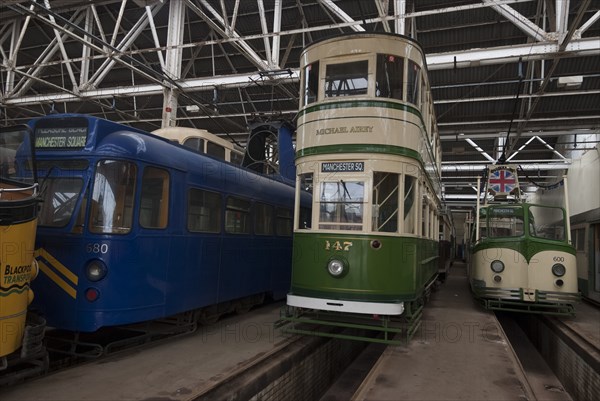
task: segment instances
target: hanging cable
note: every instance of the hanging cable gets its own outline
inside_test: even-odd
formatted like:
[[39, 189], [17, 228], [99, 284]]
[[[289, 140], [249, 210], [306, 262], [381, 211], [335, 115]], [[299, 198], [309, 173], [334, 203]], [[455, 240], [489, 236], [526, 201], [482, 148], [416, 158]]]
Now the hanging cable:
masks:
[[519, 79], [512, 114], [504, 144], [503, 145], [502, 153], [497, 162], [500, 164], [504, 164], [506, 161], [506, 151], [509, 140], [511, 130], [517, 109], [520, 95], [522, 88], [524, 75], [523, 72], [523, 65], [522, 58], [519, 58], [518, 65], [518, 75]]

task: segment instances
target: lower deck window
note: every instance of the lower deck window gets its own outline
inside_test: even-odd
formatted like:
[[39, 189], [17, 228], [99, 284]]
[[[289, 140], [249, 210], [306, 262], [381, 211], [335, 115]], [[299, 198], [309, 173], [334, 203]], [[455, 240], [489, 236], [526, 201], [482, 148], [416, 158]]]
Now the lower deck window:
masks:
[[397, 232], [398, 228], [398, 207], [399, 175], [386, 172], [374, 172], [373, 191], [373, 203], [372, 230], [378, 232]]
[[188, 199], [187, 227], [190, 232], [219, 232], [221, 221], [221, 198], [218, 193], [197, 189], [190, 189]]
[[364, 182], [340, 180], [336, 182], [324, 182], [321, 184], [320, 205], [320, 220], [319, 229], [325, 229], [352, 230], [362, 230], [363, 216], [364, 188]]
[[250, 201], [244, 199], [233, 197], [228, 197], [227, 202], [225, 216], [225, 231], [229, 233], [244, 234], [250, 234], [250, 209], [251, 205]]
[[166, 228], [168, 221], [169, 189], [169, 173], [165, 170], [152, 167], [145, 167], [142, 181], [142, 190], [140, 202], [140, 225], [145, 228]]

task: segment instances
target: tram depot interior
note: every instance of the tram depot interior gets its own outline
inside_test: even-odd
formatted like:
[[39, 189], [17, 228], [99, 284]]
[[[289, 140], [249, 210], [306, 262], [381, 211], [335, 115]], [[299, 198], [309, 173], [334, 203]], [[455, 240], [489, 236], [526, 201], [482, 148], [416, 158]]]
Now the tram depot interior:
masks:
[[416, 40], [425, 52], [430, 87], [441, 144], [441, 197], [451, 214], [456, 230], [456, 259], [465, 259], [469, 228], [478, 194], [478, 181], [487, 167], [503, 158], [520, 167], [519, 178], [526, 201], [534, 203], [543, 197], [553, 199], [552, 186], [567, 176], [570, 216], [592, 216], [588, 223], [600, 224], [598, 213], [600, 206], [600, 2], [591, 0], [284, 0], [3, 0], [0, 6], [0, 130], [14, 124], [27, 124], [31, 119], [56, 113], [74, 113], [94, 116], [150, 132], [172, 126], [203, 129], [244, 147], [252, 124], [269, 121], [297, 122], [300, 97], [301, 50], [312, 43], [334, 35], [362, 32], [398, 33]]
[[[93, 3], [81, 0], [49, 0], [48, 5], [31, 5], [29, 1], [7, 0], [1, 6], [0, 44], [2, 52], [1, 124], [22, 123], [52, 111], [90, 114], [150, 131], [172, 125], [201, 128], [243, 145], [249, 123], [275, 118], [293, 121], [298, 109], [299, 91], [298, 71], [301, 48], [315, 41], [334, 34], [366, 31], [399, 32], [416, 39], [425, 50], [442, 149], [443, 196], [459, 223], [474, 204], [476, 176], [506, 148], [519, 164], [540, 183], [553, 183], [567, 171], [586, 162], [583, 155], [597, 149], [600, 112], [600, 58], [597, 53], [600, 28], [597, 2], [580, 0], [490, 1], [484, 0], [356, 1], [350, 0], [230, 1], [104, 0]], [[587, 176], [585, 182], [571, 185], [598, 195], [598, 180]], [[582, 197], [574, 197], [571, 207], [575, 215]], [[93, 40], [77, 27], [86, 27]], [[528, 188], [535, 197], [535, 185]]]

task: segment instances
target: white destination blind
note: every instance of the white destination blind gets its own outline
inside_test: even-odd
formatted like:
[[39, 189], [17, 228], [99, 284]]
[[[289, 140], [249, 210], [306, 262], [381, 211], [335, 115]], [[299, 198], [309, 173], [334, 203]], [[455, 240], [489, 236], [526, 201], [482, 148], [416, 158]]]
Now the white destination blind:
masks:
[[321, 166], [321, 172], [364, 172], [364, 162], [360, 162], [323, 162]]

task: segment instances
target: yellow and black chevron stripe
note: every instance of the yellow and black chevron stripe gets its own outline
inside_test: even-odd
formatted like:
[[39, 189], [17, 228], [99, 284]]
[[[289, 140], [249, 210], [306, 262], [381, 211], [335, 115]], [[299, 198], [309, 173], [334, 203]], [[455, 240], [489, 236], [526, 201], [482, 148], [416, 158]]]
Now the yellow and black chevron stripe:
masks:
[[77, 295], [76, 287], [78, 283], [78, 276], [75, 274], [42, 247], [35, 251], [35, 257], [38, 262], [41, 271], [70, 296], [75, 300]]

